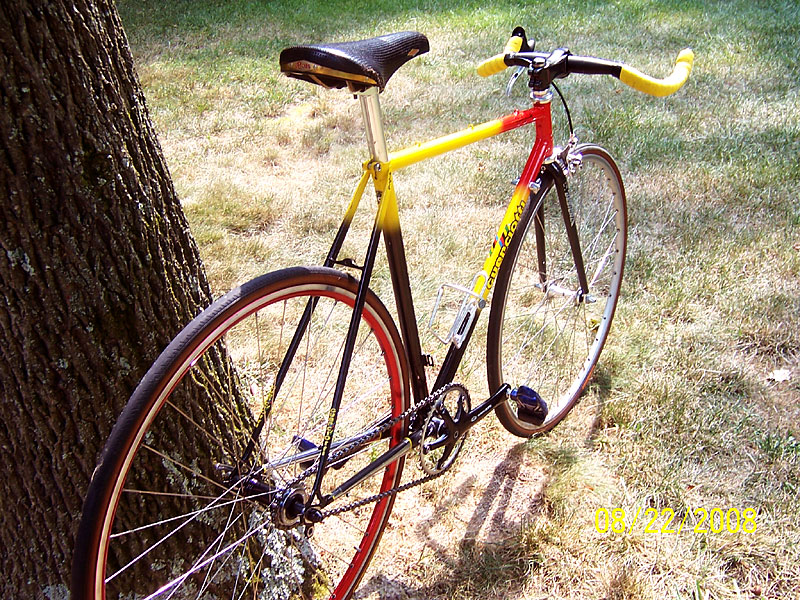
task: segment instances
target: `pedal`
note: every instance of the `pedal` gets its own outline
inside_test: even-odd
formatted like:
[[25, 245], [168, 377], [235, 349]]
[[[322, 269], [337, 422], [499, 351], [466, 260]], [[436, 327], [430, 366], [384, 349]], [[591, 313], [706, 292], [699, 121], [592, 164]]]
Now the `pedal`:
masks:
[[518, 417], [523, 421], [529, 424], [537, 426], [542, 425], [548, 413], [548, 408], [546, 403], [536, 391], [526, 386], [520, 386], [511, 392], [511, 398], [518, 403]]

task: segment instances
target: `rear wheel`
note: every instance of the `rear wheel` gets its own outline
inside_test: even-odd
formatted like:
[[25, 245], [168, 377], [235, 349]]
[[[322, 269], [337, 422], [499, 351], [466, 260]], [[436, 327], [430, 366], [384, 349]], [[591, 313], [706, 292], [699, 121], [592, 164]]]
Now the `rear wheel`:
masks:
[[[314, 464], [322, 444], [357, 287], [355, 280], [328, 268], [296, 268], [265, 275], [227, 294], [198, 316], [165, 350], [134, 393], [105, 447], [89, 490], [76, 544], [72, 594], [76, 598], [347, 598], [353, 594], [376, 548], [393, 505], [393, 495], [317, 523], [311, 537], [305, 527], [295, 523], [290, 497], [301, 502], [312, 488], [313, 476], [299, 477]], [[370, 292], [363, 313], [333, 441], [333, 449], [370, 428], [377, 421], [401, 414], [408, 406], [405, 363], [399, 336], [386, 307]], [[383, 439], [375, 440], [326, 472], [321, 493], [327, 493], [403, 438], [405, 423], [397, 422]], [[399, 460], [351, 491], [344, 501], [350, 503], [398, 486], [403, 464]], [[276, 376], [308, 303], [315, 307], [277, 393], [273, 393]], [[260, 431], [253, 426], [266, 414]]]
[[535, 390], [548, 406], [549, 412], [543, 423], [536, 425], [521, 419], [511, 400], [497, 407], [498, 418], [511, 433], [525, 437], [549, 430], [564, 418], [586, 387], [609, 332], [619, 294], [625, 260], [626, 240], [626, 206], [624, 190], [618, 168], [606, 151], [595, 145], [579, 145], [574, 152], [582, 156], [581, 166], [567, 178], [567, 202], [578, 233], [589, 289], [588, 295], [581, 295], [577, 273], [555, 187], [547, 191], [539, 211], [532, 200], [526, 205], [497, 277], [488, 326], [487, 365], [490, 390], [495, 390], [505, 382], [515, 387], [523, 385]]

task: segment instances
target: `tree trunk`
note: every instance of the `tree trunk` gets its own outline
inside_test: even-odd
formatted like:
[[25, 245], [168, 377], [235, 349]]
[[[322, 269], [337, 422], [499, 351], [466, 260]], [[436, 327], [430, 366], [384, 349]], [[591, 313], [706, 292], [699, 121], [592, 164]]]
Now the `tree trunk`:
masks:
[[59, 0], [48, 2], [11, 0], [0, 3], [0, 307], [0, 458], [5, 486], [0, 498], [0, 545], [3, 549], [1, 597], [66, 597], [73, 540], [84, 494], [99, 451], [115, 419], [142, 374], [175, 333], [209, 301], [210, 290], [151, 125], [130, 52], [115, 7], [106, 0]]

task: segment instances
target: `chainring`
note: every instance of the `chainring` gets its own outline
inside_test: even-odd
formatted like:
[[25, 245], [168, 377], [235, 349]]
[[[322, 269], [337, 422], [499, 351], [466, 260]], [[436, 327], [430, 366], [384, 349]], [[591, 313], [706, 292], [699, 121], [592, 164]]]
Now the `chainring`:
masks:
[[423, 435], [419, 447], [419, 453], [421, 468], [428, 475], [437, 475], [445, 471], [454, 463], [465, 441], [467, 432], [460, 427], [463, 421], [468, 418], [471, 407], [471, 403], [468, 391], [465, 387], [459, 384], [451, 384], [443, 394], [434, 402], [423, 424]]

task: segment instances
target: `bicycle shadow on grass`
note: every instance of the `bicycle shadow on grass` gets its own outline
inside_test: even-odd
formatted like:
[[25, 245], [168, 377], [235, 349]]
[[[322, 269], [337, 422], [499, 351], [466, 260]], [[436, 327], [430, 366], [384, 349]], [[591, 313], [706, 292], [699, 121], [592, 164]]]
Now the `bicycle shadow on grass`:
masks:
[[[542, 494], [547, 480], [536, 458], [528, 453], [524, 442], [510, 448], [505, 457], [490, 473], [475, 472], [475, 464], [463, 465], [454, 476], [461, 481], [435, 502], [431, 516], [421, 519], [408, 534], [418, 538], [415, 561], [398, 561], [396, 565], [404, 570], [402, 574], [393, 575], [385, 570], [372, 576], [360, 589], [360, 596], [384, 600], [446, 598], [454, 595], [482, 597], [515, 597], [531, 567], [531, 557], [520, 549], [519, 539], [526, 526], [540, 510]], [[384, 546], [384, 551], [391, 552], [390, 548]], [[391, 543], [387, 538], [381, 544]]]
[[[490, 599], [523, 597], [528, 576], [544, 563], [544, 556], [531, 526], [540, 514], [547, 510], [544, 500], [547, 489], [567, 473], [579, 460], [579, 446], [594, 447], [599, 432], [607, 423], [603, 413], [611, 392], [612, 373], [599, 367], [594, 374], [592, 396], [561, 426], [562, 430], [534, 441], [517, 443], [510, 447], [501, 462], [497, 463], [489, 456], [485, 462], [495, 465], [482, 470], [479, 459], [457, 466], [453, 478], [442, 483], [430, 516], [411, 513], [405, 517], [418, 519], [417, 524], [405, 534], [419, 537], [418, 548], [413, 556], [408, 553], [396, 560], [394, 573], [384, 568], [366, 581], [358, 596], [388, 600], [416, 600], [453, 597]], [[383, 552], [391, 553], [391, 534], [382, 541]], [[427, 495], [437, 495], [438, 489], [427, 490]], [[569, 440], [565, 445], [556, 436]]]

